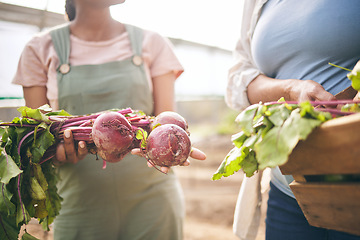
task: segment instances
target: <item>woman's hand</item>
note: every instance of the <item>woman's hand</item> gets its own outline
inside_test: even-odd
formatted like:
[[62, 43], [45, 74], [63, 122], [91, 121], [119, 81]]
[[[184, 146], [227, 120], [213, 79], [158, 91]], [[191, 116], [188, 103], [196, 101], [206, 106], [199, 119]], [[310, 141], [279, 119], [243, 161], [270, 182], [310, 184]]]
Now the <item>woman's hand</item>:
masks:
[[[192, 147], [192, 149], [190, 153], [190, 157], [195, 159], [198, 160], [205, 160], [206, 158], [206, 154], [200, 150], [196, 148]], [[136, 149], [132, 149], [131, 154], [140, 156], [144, 156], [140, 148], [134, 148]], [[165, 173], [169, 172], [170, 168], [168, 167], [160, 167], [160, 170]], [[183, 166], [189, 166], [190, 164], [190, 162], [188, 158], [182, 165]], [[153, 166], [152, 164], [148, 162], [148, 166], [150, 167], [154, 167]]]
[[56, 160], [55, 164], [60, 165], [66, 163], [76, 163], [83, 159], [88, 153], [88, 150], [84, 141], [80, 141], [78, 142], [78, 146], [76, 148], [73, 138], [71, 130], [68, 129], [64, 131], [64, 137], [63, 142], [59, 143], [56, 150]]
[[312, 80], [286, 79], [276, 79], [268, 77], [262, 74], [261, 74], [253, 80], [248, 86], [247, 91], [249, 100], [252, 105], [259, 102], [265, 102], [276, 101], [283, 97], [284, 97], [286, 101], [296, 101], [300, 102], [307, 101], [322, 101], [335, 100], [335, 96], [325, 90], [322, 85]]
[[335, 100], [335, 96], [325, 90], [323, 86], [316, 82], [312, 80], [303, 80], [292, 79], [288, 80], [289, 85], [287, 89], [289, 98], [289, 100], [292, 100], [300, 102], [307, 101], [326, 101]]

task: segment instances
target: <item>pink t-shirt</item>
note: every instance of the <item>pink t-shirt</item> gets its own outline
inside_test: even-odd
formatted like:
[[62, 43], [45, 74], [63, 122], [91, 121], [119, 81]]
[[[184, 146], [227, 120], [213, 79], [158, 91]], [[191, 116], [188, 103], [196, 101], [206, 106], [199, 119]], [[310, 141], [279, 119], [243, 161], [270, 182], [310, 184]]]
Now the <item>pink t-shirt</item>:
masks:
[[[36, 35], [26, 44], [19, 61], [18, 68], [12, 83], [21, 85], [25, 87], [40, 86], [47, 86], [47, 97], [53, 110], [58, 110], [58, 94], [56, 70], [59, 64], [59, 60], [52, 42], [49, 32], [43, 32]], [[126, 32], [117, 37], [109, 40], [97, 42], [85, 41], [78, 38], [73, 35], [70, 35], [71, 50], [69, 60], [70, 64], [73, 66], [89, 64], [100, 64], [108, 62], [123, 60], [132, 56], [132, 52], [128, 33]], [[144, 30], [142, 56], [145, 64], [145, 70], [148, 77], [150, 89], [152, 89], [151, 79], [173, 71], [177, 79], [184, 70], [173, 50], [173, 46], [169, 40], [154, 32], [146, 30]]]

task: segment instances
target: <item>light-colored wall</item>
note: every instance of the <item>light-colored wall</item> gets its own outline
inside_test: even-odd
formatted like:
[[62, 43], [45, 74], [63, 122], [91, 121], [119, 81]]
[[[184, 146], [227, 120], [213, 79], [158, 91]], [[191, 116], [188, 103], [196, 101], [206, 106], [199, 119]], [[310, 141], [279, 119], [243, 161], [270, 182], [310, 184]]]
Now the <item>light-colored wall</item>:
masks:
[[[211, 46], [209, 46], [180, 39], [168, 38], [173, 43], [175, 52], [185, 69], [185, 71], [176, 82], [176, 93], [177, 99], [181, 98], [196, 97], [223, 96], [225, 92], [227, 77], [227, 69], [231, 66], [232, 58], [232, 54], [230, 51]], [[61, 14], [51, 13], [44, 14], [39, 10], [4, 4], [0, 4], [0, 82], [2, 87], [0, 89], [0, 97], [22, 97], [22, 87], [11, 84], [11, 81], [15, 73], [20, 55], [25, 45], [35, 33], [39, 32], [41, 27], [39, 25], [46, 27], [64, 22], [64, 18]], [[34, 18], [38, 17], [38, 20], [33, 19], [32, 24], [24, 24], [22, 19], [32, 16]]]

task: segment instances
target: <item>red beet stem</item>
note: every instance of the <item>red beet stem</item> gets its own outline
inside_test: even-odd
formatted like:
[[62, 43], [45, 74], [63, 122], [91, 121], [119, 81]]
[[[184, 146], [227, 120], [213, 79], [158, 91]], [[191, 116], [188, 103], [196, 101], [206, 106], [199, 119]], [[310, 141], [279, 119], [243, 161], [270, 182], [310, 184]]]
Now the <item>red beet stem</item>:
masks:
[[[349, 99], [347, 100], [338, 100], [320, 101], [310, 101], [310, 102], [313, 106], [324, 105], [329, 105], [327, 106], [334, 105], [344, 104], [355, 103], [360, 103], [360, 100], [355, 100]], [[271, 101], [273, 102], [268, 102], [264, 103], [264, 105], [268, 105], [285, 104], [298, 104], [301, 102], [297, 101], [283, 101], [285, 102]]]

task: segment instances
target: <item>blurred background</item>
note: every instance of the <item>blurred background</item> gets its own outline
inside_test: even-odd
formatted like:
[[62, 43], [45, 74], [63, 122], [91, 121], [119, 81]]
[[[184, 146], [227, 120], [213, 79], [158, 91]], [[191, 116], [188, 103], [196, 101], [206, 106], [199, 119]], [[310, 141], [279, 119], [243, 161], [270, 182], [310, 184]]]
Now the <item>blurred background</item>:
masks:
[[[227, 72], [233, 61], [232, 52], [235, 47], [239, 32], [241, 5], [241, 0], [150, 0], [127, 0], [125, 3], [112, 7], [111, 12], [114, 18], [124, 23], [132, 24], [146, 29], [155, 31], [168, 38], [173, 44], [177, 55], [185, 70], [176, 83], [176, 110], [188, 120], [193, 145], [204, 151], [208, 157], [205, 162], [195, 161], [187, 168], [175, 167], [184, 188], [187, 213], [185, 228], [185, 240], [200, 240], [205, 239], [220, 240], [233, 240], [237, 239], [232, 232], [232, 223], [234, 210], [239, 188], [242, 180], [242, 174], [236, 174], [228, 178], [212, 182], [211, 178], [223, 159], [232, 147], [230, 136], [238, 131], [234, 120], [238, 112], [227, 107], [224, 100], [227, 80]], [[0, 120], [9, 121], [19, 114], [16, 110], [18, 106], [24, 105], [22, 87], [11, 84], [19, 58], [24, 46], [35, 33], [65, 22], [64, 13], [65, 0], [0, 0]], [[43, 232], [35, 220], [26, 229], [41, 239], [48, 240], [52, 239], [52, 232]]]
[[[168, 38], [173, 44], [177, 55], [185, 70], [176, 83], [176, 99], [179, 112], [183, 113], [190, 122], [202, 122], [219, 123], [221, 117], [227, 114], [228, 109], [224, 102], [224, 95], [226, 90], [227, 72], [233, 61], [232, 53], [238, 37], [241, 7], [239, 0], [225, 0], [221, 1], [209, 0], [151, 0], [129, 0], [124, 3], [112, 7], [111, 12], [114, 18], [122, 22], [132, 24], [146, 29], [155, 31]], [[23, 105], [21, 86], [13, 85], [11, 81], [16, 70], [19, 58], [24, 46], [35, 33], [65, 22], [64, 13], [65, 0], [0, 0], [0, 104], [1, 108]], [[10, 115], [2, 116], [0, 111], [0, 119], [4, 121], [10, 120]]]
[[[176, 89], [178, 98], [192, 97], [193, 98], [214, 96], [219, 97], [224, 95], [227, 71], [232, 61], [231, 52], [235, 46], [238, 34], [240, 4], [238, 0], [226, 0], [220, 1], [210, 0], [185, 0], [179, 1], [155, 0], [151, 1], [145, 0], [129, 0], [124, 3], [112, 7], [112, 14], [114, 18], [120, 21], [158, 32], [172, 41], [178, 56], [185, 68], [185, 72], [177, 82]], [[21, 88], [10, 83], [16, 68], [17, 62], [24, 45], [34, 33], [66, 21], [63, 16], [65, 0], [1, 0], [0, 5], [0, 65], [0, 78], [1, 82], [0, 97], [22, 97]]]

